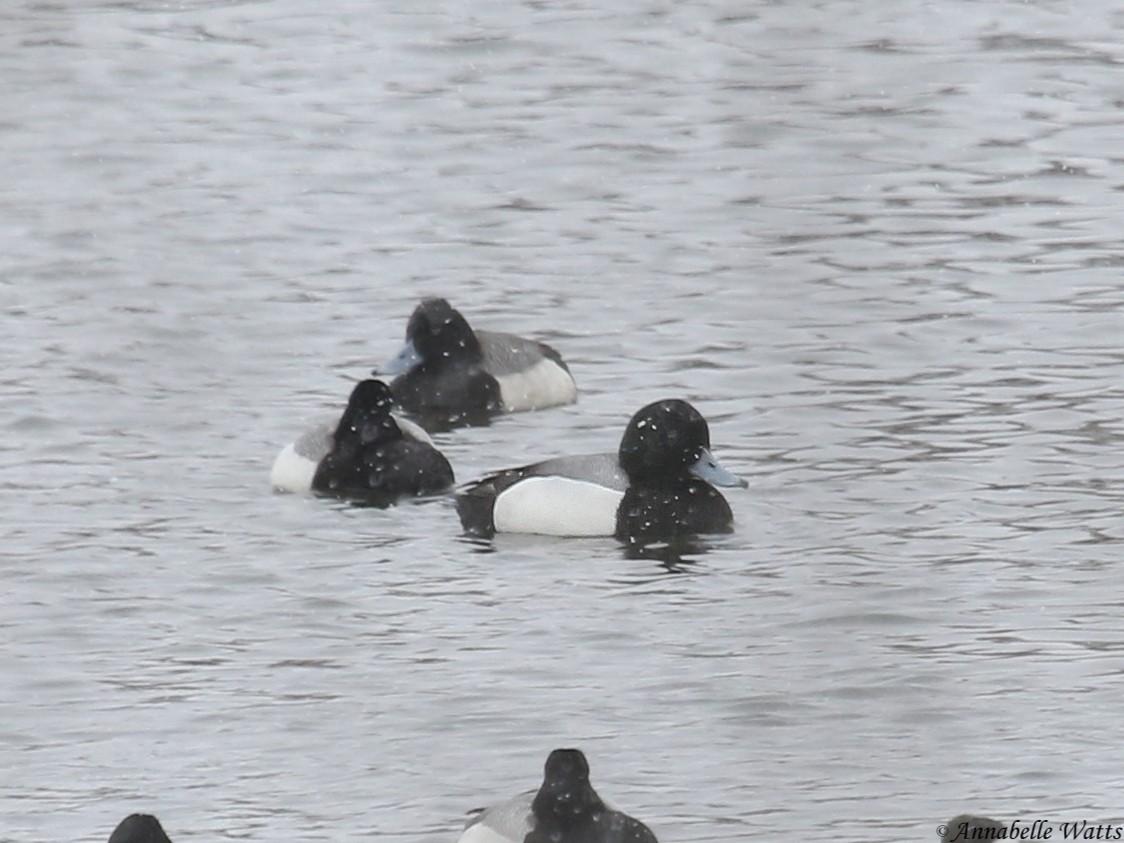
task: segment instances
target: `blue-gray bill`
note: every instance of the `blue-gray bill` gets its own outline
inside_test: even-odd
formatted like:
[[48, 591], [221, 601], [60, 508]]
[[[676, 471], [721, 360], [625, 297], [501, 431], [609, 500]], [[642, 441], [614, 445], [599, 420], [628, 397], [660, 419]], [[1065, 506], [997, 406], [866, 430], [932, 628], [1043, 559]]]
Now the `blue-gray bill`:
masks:
[[744, 488], [748, 486], [748, 481], [730, 472], [721, 466], [709, 449], [703, 448], [699, 458], [694, 465], [690, 467], [689, 473], [699, 479], [718, 487], [739, 487]]
[[422, 362], [422, 358], [415, 345], [412, 341], [408, 341], [395, 357], [371, 371], [373, 375], [387, 377], [394, 377], [405, 373], [411, 370]]

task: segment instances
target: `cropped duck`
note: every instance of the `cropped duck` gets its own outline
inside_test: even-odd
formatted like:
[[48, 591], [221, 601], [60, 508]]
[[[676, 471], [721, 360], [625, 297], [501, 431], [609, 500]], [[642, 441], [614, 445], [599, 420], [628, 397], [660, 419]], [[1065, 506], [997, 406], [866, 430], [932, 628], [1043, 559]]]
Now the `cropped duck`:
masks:
[[644, 823], [607, 806], [590, 784], [588, 763], [583, 753], [576, 749], [557, 749], [550, 753], [545, 765], [543, 783], [537, 792], [528, 792], [482, 812], [471, 821], [459, 839], [459, 843], [659, 843], [654, 834]]
[[354, 387], [345, 410], [334, 428], [320, 426], [309, 431], [279, 454], [271, 470], [271, 482], [278, 490], [301, 493], [311, 491], [321, 495], [352, 499], [377, 504], [388, 504], [401, 497], [438, 493], [449, 488], [454, 482], [454, 473], [446, 458], [436, 449], [428, 435], [416, 425], [392, 415], [393, 399], [389, 388], [380, 380], [364, 380]]
[[1007, 829], [1005, 824], [990, 818], [972, 815], [959, 815], [950, 820], [947, 824], [940, 827], [941, 833], [941, 843], [965, 843], [978, 840], [997, 840], [1006, 838]]
[[486, 538], [497, 532], [532, 533], [560, 536], [611, 536], [630, 541], [670, 539], [696, 534], [730, 532], [734, 520], [728, 503], [715, 486], [747, 486], [745, 481], [722, 468], [711, 453], [709, 427], [702, 415], [688, 402], [670, 398], [647, 405], [632, 417], [625, 429], [617, 454], [595, 454], [556, 458], [528, 466], [502, 471], [472, 484], [457, 497], [457, 509], [465, 531]]
[[171, 843], [159, 821], [155, 816], [144, 814], [132, 814], [120, 822], [109, 838], [108, 843]]
[[545, 408], [575, 402], [577, 391], [573, 377], [558, 352], [547, 344], [506, 333], [473, 330], [465, 318], [443, 298], [428, 298], [421, 301], [408, 321], [405, 346], [394, 359], [374, 370], [376, 377], [395, 377], [390, 386], [398, 405], [430, 427], [481, 423], [498, 414]]

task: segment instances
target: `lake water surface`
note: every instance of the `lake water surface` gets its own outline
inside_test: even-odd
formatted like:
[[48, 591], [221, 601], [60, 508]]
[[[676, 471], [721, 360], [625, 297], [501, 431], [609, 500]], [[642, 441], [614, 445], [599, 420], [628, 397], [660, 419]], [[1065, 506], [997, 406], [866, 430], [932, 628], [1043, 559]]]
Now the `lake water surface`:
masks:
[[[1120, 700], [1124, 677], [1124, 347], [1122, 85], [1124, 14], [1105, 3], [1033, 2], [560, 3], [520, 2], [56, 2], [16, 0], [0, 9], [0, 398], [0, 841], [101, 841], [127, 812], [157, 812], [174, 841], [455, 841], [466, 811], [535, 786], [552, 747], [583, 747], [600, 793], [650, 825], [663, 842], [752, 840], [881, 843], [935, 839], [936, 823], [967, 809], [1009, 819], [1123, 821]], [[728, 492], [738, 529], [680, 554], [631, 555], [613, 540], [465, 539], [448, 498], [378, 511], [270, 492], [272, 457], [310, 421], [341, 409], [353, 381], [398, 349], [410, 310], [423, 294], [446, 295], [475, 325], [546, 339], [566, 356], [582, 390], [578, 404], [436, 437], [460, 478], [564, 453], [614, 449], [627, 418], [648, 400], [685, 396], [709, 418], [716, 455], [751, 486]]]

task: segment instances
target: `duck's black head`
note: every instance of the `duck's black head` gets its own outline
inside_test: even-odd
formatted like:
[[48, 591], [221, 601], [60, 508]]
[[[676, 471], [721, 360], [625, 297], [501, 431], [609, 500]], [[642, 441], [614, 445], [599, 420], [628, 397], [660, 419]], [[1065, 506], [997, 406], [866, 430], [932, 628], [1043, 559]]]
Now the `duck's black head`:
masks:
[[466, 319], [443, 298], [428, 298], [422, 300], [411, 316], [407, 328], [406, 338], [413, 346], [423, 362], [436, 362], [442, 359], [480, 359], [481, 351], [478, 339]]
[[678, 399], [667, 399], [647, 405], [634, 415], [627, 426], [619, 447], [619, 460], [631, 482], [643, 484], [664, 479], [684, 476], [710, 446], [709, 427], [704, 417], [688, 402]]
[[544, 767], [544, 781], [533, 801], [532, 809], [541, 829], [562, 829], [587, 821], [592, 813], [603, 810], [604, 805], [590, 784], [588, 763], [583, 753], [576, 749], [555, 749], [549, 756]]
[[990, 818], [972, 815], [959, 815], [948, 822], [943, 828], [941, 843], [967, 843], [978, 840], [993, 840], [1002, 839], [1001, 835], [1005, 836], [1006, 827], [1003, 823]]
[[109, 843], [171, 843], [160, 823], [155, 816], [144, 814], [132, 814], [120, 822], [109, 838]]
[[382, 381], [369, 379], [358, 383], [353, 389], [346, 408], [337, 427], [335, 439], [338, 446], [344, 439], [357, 439], [362, 445], [400, 436], [400, 431], [391, 414], [394, 403], [390, 389]]

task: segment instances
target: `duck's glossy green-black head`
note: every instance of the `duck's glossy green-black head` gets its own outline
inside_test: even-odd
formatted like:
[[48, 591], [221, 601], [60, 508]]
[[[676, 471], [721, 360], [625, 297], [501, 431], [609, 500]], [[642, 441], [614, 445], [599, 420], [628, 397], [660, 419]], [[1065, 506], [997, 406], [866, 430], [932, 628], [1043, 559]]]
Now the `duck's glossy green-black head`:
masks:
[[667, 399], [647, 405], [637, 412], [629, 422], [621, 441], [619, 452], [620, 463], [632, 482], [643, 482], [682, 475], [698, 461], [703, 451], [710, 448], [709, 426], [702, 415], [688, 402], [678, 399]]
[[718, 486], [745, 486], [747, 482], [720, 467], [710, 451], [709, 427], [704, 417], [689, 403], [680, 399], [667, 399], [647, 405], [632, 417], [623, 435], [619, 451], [619, 462], [633, 485], [659, 485], [681, 480], [689, 475]]

